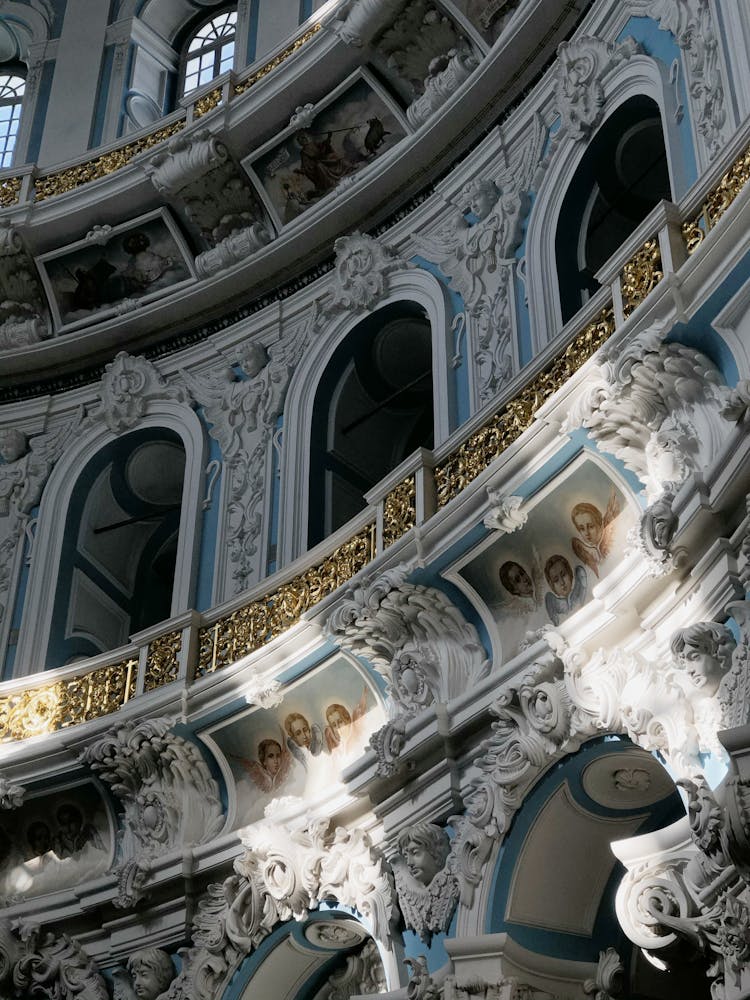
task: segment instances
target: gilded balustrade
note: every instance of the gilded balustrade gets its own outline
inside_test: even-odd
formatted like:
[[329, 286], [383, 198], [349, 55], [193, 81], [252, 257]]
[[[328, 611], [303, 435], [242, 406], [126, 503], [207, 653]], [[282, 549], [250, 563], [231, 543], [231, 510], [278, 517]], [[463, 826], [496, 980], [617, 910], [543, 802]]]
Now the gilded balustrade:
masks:
[[245, 79], [237, 83], [234, 88], [234, 93], [238, 95], [244, 93], [276, 68], [304, 45], [321, 30], [323, 24], [317, 23], [276, 56]]
[[410, 475], [386, 495], [383, 504], [383, 547], [387, 548], [401, 537], [417, 523], [416, 499], [416, 484], [415, 475]]
[[198, 119], [213, 110], [221, 103], [222, 95], [222, 88], [215, 88], [204, 95], [193, 104], [193, 115], [194, 119]]
[[623, 315], [626, 319], [634, 310], [649, 294], [663, 278], [661, 255], [658, 238], [654, 237], [646, 242], [630, 259], [625, 265], [622, 272], [620, 285], [622, 298]]
[[202, 676], [229, 665], [261, 647], [299, 621], [303, 613], [348, 581], [375, 557], [375, 525], [371, 524], [343, 544], [320, 563], [308, 569], [268, 594], [233, 612], [215, 623], [200, 630], [197, 676]]
[[160, 636], [150, 642], [148, 648], [144, 684], [144, 691], [150, 691], [178, 679], [180, 665], [179, 656], [182, 646], [182, 632], [178, 630]]
[[0, 207], [9, 207], [15, 204], [19, 201], [20, 192], [22, 184], [22, 177], [8, 177], [0, 180]]
[[709, 192], [696, 216], [684, 222], [682, 226], [682, 233], [689, 254], [693, 253], [702, 242], [707, 234], [717, 223], [734, 201], [750, 177], [750, 147], [747, 147], [722, 177], [717, 185]]
[[131, 658], [118, 663], [100, 667], [83, 674], [0, 696], [0, 741], [18, 740], [43, 735], [110, 714], [123, 706], [135, 694], [138, 659]]

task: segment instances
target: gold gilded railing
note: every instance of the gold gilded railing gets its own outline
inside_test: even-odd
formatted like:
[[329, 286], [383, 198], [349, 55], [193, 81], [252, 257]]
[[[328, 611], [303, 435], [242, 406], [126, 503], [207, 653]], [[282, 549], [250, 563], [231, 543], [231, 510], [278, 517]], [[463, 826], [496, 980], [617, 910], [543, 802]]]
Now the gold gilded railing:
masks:
[[683, 223], [682, 234], [689, 253], [693, 253], [702, 242], [707, 234], [725, 213], [750, 178], [750, 146], [741, 154], [705, 198], [697, 215]]
[[435, 469], [438, 507], [442, 507], [455, 497], [483, 471], [530, 426], [536, 413], [543, 403], [577, 371], [613, 333], [615, 328], [614, 314], [611, 306], [607, 306], [548, 366], [539, 373], [511, 400]]
[[322, 24], [318, 22], [281, 52], [248, 77], [235, 85], [234, 93], [238, 95], [244, 93], [276, 68], [315, 36], [322, 29]]
[[132, 658], [115, 664], [103, 666], [88, 672], [51, 683], [0, 696], [0, 741], [17, 740], [46, 734], [118, 711], [135, 693], [138, 660]]
[[308, 569], [263, 597], [237, 610], [200, 630], [197, 675], [202, 676], [228, 665], [258, 649], [299, 621], [303, 613], [348, 581], [376, 556], [374, 522], [338, 548], [320, 563]]
[[416, 483], [415, 476], [411, 475], [396, 486], [385, 498], [383, 504], [383, 548], [389, 547], [417, 523], [416, 495]]

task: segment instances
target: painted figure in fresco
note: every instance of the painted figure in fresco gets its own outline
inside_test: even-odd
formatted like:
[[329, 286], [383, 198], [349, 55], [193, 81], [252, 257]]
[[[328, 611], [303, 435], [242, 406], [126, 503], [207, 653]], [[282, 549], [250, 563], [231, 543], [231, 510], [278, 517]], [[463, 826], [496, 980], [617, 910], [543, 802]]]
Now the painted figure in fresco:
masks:
[[89, 843], [100, 850], [104, 850], [104, 844], [96, 828], [92, 825], [84, 822], [84, 818], [77, 806], [71, 803], [64, 803], [57, 809], [56, 816], [58, 828], [53, 840], [54, 850], [60, 860], [80, 853]]
[[576, 557], [591, 569], [598, 578], [600, 564], [604, 561], [611, 551], [615, 526], [615, 521], [621, 510], [614, 488], [611, 491], [606, 511], [603, 516], [595, 505], [585, 502], [576, 504], [571, 511], [571, 519], [580, 537], [571, 539], [571, 546]]
[[411, 876], [418, 882], [425, 886], [429, 885], [437, 873], [444, 868], [450, 849], [450, 840], [444, 830], [434, 824], [424, 822], [413, 825], [402, 832], [398, 839], [399, 851]]
[[320, 726], [316, 724], [311, 725], [306, 717], [298, 712], [292, 712], [284, 719], [284, 728], [287, 734], [286, 747], [303, 766], [307, 767], [308, 761], [308, 755], [318, 756], [323, 748], [323, 739]]
[[30, 858], [40, 858], [53, 850], [53, 840], [52, 833], [48, 825], [40, 819], [29, 824], [26, 830], [26, 838], [30, 848]]
[[545, 577], [550, 588], [545, 597], [545, 606], [550, 619], [555, 627], [570, 613], [581, 607], [585, 600], [587, 585], [586, 572], [583, 566], [577, 565], [574, 572], [567, 558], [559, 553], [548, 558], [544, 568]]
[[333, 703], [326, 708], [326, 717], [327, 723], [324, 732], [327, 748], [330, 753], [340, 753], [345, 756], [353, 749], [358, 742], [362, 725], [362, 720], [366, 712], [367, 688], [364, 688], [361, 698], [351, 713], [341, 703]]
[[128, 234], [123, 238], [122, 247], [130, 258], [122, 272], [126, 287], [126, 294], [131, 294], [144, 290], [160, 278], [176, 264], [174, 258], [159, 254], [150, 249], [150, 239], [144, 232], [137, 230]]
[[543, 573], [537, 552], [533, 549], [533, 558], [531, 574], [519, 563], [513, 560], [507, 560], [499, 567], [498, 574], [500, 582], [511, 598], [501, 600], [499, 611], [518, 616], [528, 615], [538, 610], [542, 603], [542, 589]]
[[307, 178], [312, 184], [314, 189], [308, 197], [319, 198], [331, 191], [350, 170], [349, 166], [344, 157], [337, 153], [332, 144], [332, 131], [317, 139], [309, 129], [302, 129], [294, 137], [300, 151], [300, 168], [295, 168], [295, 172]]
[[175, 976], [175, 970], [170, 956], [161, 949], [152, 947], [138, 951], [131, 955], [127, 962], [127, 970], [131, 978], [133, 990], [138, 1000], [155, 1000], [167, 990]]
[[258, 743], [258, 760], [250, 760], [240, 757], [235, 757], [241, 764], [259, 790], [265, 793], [274, 791], [281, 786], [288, 776], [292, 765], [292, 757], [288, 749], [278, 740], [271, 738], [265, 738]]

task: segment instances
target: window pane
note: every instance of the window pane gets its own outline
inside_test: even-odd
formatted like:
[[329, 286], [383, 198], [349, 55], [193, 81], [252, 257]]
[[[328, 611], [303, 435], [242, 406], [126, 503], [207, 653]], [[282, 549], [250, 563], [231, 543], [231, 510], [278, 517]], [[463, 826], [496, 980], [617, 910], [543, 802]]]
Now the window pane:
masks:
[[199, 28], [188, 44], [187, 51], [191, 56], [186, 65], [183, 89], [183, 93], [209, 82], [218, 75], [232, 68], [234, 53], [234, 38], [237, 16], [236, 11], [229, 11], [218, 15]]

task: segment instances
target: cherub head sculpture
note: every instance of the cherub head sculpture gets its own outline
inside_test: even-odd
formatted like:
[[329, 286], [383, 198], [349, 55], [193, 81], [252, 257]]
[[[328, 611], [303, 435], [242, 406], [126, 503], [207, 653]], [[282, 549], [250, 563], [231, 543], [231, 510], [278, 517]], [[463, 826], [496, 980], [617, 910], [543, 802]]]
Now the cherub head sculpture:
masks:
[[481, 221], [490, 215], [499, 197], [499, 192], [495, 182], [488, 178], [475, 178], [467, 183], [462, 190], [462, 199], [472, 213]]
[[27, 449], [27, 439], [25, 434], [16, 428], [7, 428], [0, 431], [0, 456], [5, 463], [11, 463], [15, 461], [25, 454]]
[[434, 877], [445, 865], [450, 849], [450, 839], [444, 830], [435, 824], [424, 822], [413, 825], [402, 832], [398, 839], [398, 848], [407, 868], [414, 879], [425, 886], [429, 885]]
[[716, 695], [723, 676], [730, 670], [735, 643], [731, 632], [726, 626], [713, 622], [699, 622], [673, 633], [670, 645], [672, 655], [677, 667], [685, 672], [694, 687], [705, 697]]
[[127, 969], [131, 977], [134, 991], [139, 1000], [156, 1000], [162, 993], [166, 991], [175, 976], [175, 970], [170, 956], [162, 949], [151, 947], [136, 952], [128, 958]]

